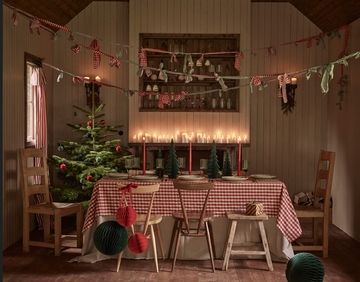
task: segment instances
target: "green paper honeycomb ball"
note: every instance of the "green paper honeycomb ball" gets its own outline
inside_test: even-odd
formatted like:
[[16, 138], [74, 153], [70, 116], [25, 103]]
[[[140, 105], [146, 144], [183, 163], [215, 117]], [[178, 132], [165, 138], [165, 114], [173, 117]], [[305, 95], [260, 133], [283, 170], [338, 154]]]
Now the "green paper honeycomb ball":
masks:
[[96, 229], [94, 233], [93, 240], [96, 247], [100, 252], [106, 255], [115, 255], [121, 253], [126, 247], [128, 243], [128, 233], [125, 227], [121, 225], [116, 221], [106, 221], [99, 225]]
[[321, 262], [315, 255], [308, 253], [298, 253], [288, 261], [286, 271], [286, 277], [288, 282], [323, 282], [325, 273], [324, 268]]

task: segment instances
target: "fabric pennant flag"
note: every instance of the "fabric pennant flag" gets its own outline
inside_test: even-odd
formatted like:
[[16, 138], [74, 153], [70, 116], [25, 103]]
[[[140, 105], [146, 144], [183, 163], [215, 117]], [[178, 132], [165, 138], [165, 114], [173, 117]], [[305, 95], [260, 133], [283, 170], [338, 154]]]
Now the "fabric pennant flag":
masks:
[[117, 57], [122, 57], [123, 51], [123, 45], [120, 45], [120, 49], [118, 53], [116, 53], [116, 57], [119, 58]]
[[109, 63], [109, 64], [112, 68], [114, 65], [117, 69], [118, 68], [120, 67], [120, 63], [116, 57], [113, 57]]
[[218, 81], [224, 91], [225, 90], [228, 88], [225, 84], [222, 77], [220, 76], [215, 72], [214, 71], [215, 78], [216, 76], [215, 80]]
[[273, 46], [271, 46], [266, 49], [265, 60], [269, 59], [269, 58], [271, 55], [275, 56], [276, 54], [276, 48]]
[[58, 40], [58, 38], [57, 33], [54, 33], [50, 34], [50, 40], [53, 42], [57, 40]]
[[183, 100], [185, 97], [185, 95], [189, 92], [181, 91], [181, 94], [176, 94], [175, 97], [175, 101]]
[[62, 72], [58, 75], [57, 80], [57, 82], [61, 82], [60, 81], [63, 77], [63, 72]]
[[241, 72], [240, 65], [240, 59], [244, 58], [244, 56], [243, 52], [239, 51], [241, 52], [237, 52], [235, 56], [235, 61], [234, 65], [235, 69], [236, 69], [240, 72]]
[[74, 53], [78, 54], [80, 50], [80, 48], [77, 43], [76, 45], [72, 46], [71, 49]]
[[72, 80], [73, 80], [74, 83], [78, 82], [82, 82], [83, 80], [83, 78], [78, 76], [74, 76]]
[[31, 29], [37, 29], [37, 32], [40, 36], [40, 30], [41, 24], [39, 19], [35, 17], [31, 19], [30, 22], [30, 30], [31, 34], [33, 34], [33, 30]]
[[289, 84], [291, 81], [287, 74], [285, 73], [278, 76], [279, 86], [279, 90], [277, 98], [278, 97], [283, 98], [284, 103], [287, 103], [288, 99], [287, 101], [286, 88], [286, 84]]
[[139, 49], [138, 54], [138, 58], [142, 59], [140, 60], [140, 64], [143, 66], [147, 66], [147, 59], [146, 50], [145, 52], [144, 48], [140, 48], [142, 49]]
[[250, 85], [249, 83], [250, 87], [251, 93], [253, 93], [253, 87], [251, 86], [255, 85], [253, 86], [257, 86], [261, 85], [261, 82], [258, 76], [252, 76], [250, 80]]
[[320, 41], [322, 41], [323, 49], [327, 49], [326, 48], [325, 42], [323, 36], [319, 36], [319, 40], [318, 38], [317, 41], [316, 45], [319, 45], [320, 43]]
[[141, 108], [141, 96], [145, 96], [146, 94], [146, 92], [138, 92], [139, 99], [138, 100], [139, 103], [138, 104], [139, 108]]
[[334, 63], [329, 63], [325, 68], [322, 78], [321, 85], [322, 93], [327, 93], [329, 90], [329, 82], [333, 79]]
[[162, 109], [164, 108], [164, 104], [170, 105], [171, 103], [171, 102], [170, 98], [168, 94], [160, 94], [160, 96], [158, 104], [159, 108], [163, 108]]
[[98, 52], [95, 52], [100, 50], [99, 46], [98, 39], [95, 38], [91, 43], [90, 46], [92, 48], [95, 50], [93, 57], [93, 65], [94, 69], [96, 69], [100, 66], [101, 56]]
[[185, 75], [185, 83], [189, 83], [189, 82], [193, 81], [193, 77], [191, 75], [194, 71], [193, 67], [189, 72], [189, 73]]
[[17, 25], [19, 21], [19, 17], [17, 11], [15, 10], [12, 15], [12, 17], [14, 20], [14, 26], [18, 26]]

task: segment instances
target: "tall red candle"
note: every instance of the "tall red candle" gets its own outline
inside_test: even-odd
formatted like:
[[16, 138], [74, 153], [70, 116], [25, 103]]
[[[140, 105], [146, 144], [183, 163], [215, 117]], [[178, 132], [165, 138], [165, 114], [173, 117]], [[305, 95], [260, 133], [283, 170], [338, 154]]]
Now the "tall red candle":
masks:
[[238, 176], [240, 176], [241, 164], [241, 139], [239, 136], [239, 146], [238, 161]]
[[143, 175], [145, 175], [146, 163], [146, 154], [145, 141], [146, 141], [144, 137], [143, 138]]
[[189, 150], [189, 175], [191, 175], [192, 158], [192, 154], [191, 150], [192, 152], [191, 143], [191, 137], [189, 140], [190, 147]]

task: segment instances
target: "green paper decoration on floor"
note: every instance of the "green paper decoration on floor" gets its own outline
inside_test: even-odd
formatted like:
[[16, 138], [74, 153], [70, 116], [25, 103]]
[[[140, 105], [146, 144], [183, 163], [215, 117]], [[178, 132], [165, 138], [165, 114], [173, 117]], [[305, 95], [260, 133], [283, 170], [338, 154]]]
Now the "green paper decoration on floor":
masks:
[[166, 172], [168, 176], [169, 179], [176, 179], [178, 174], [179, 174], [179, 170], [177, 158], [176, 154], [175, 145], [173, 141], [173, 139], [171, 139], [170, 149], [169, 154], [169, 156], [166, 167]]
[[220, 169], [218, 162], [217, 152], [216, 149], [216, 144], [214, 139], [212, 146], [211, 154], [209, 158], [208, 168], [207, 170], [207, 174], [210, 179], [216, 179], [219, 173], [219, 169]]
[[310, 253], [298, 253], [289, 260], [287, 264], [286, 273], [286, 277], [288, 282], [323, 282], [325, 273], [324, 268], [320, 260], [314, 255]]
[[222, 176], [232, 176], [232, 168], [230, 160], [230, 155], [228, 150], [227, 149], [226, 153], [224, 165], [222, 172]]
[[116, 221], [106, 221], [99, 225], [96, 229], [94, 233], [93, 240], [98, 251], [106, 255], [115, 255], [121, 253], [126, 247], [128, 243], [128, 233], [125, 227], [121, 225]]

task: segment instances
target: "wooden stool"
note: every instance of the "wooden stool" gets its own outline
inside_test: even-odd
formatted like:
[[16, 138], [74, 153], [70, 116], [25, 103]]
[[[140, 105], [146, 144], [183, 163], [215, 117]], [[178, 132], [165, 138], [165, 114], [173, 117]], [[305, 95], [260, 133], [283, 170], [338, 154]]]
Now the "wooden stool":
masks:
[[[231, 228], [229, 224], [228, 236], [228, 240], [225, 246], [224, 251], [224, 260], [222, 270], [227, 270], [229, 261], [230, 255], [236, 254], [247, 255], [265, 255], [267, 262], [269, 271], [273, 271], [273, 267], [269, 249], [267, 240], [263, 221], [268, 220], [268, 216], [264, 213], [260, 215], [256, 216], [248, 215], [244, 213], [238, 212], [226, 212], [228, 220], [230, 218]], [[260, 235], [263, 243], [233, 243], [234, 237], [236, 230], [237, 224], [237, 220], [257, 221], [259, 227]], [[237, 250], [232, 250], [233, 246], [259, 246], [263, 245], [264, 251], [259, 251]]]

